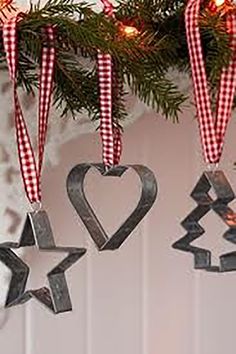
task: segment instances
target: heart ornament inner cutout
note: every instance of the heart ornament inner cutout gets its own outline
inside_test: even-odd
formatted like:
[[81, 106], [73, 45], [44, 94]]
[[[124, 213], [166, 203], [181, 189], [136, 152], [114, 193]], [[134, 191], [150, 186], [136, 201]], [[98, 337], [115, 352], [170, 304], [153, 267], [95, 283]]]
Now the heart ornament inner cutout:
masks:
[[[114, 250], [119, 248], [152, 207], [156, 199], [157, 193], [157, 184], [155, 176], [152, 171], [145, 166], [141, 165], [137, 165], [115, 166], [107, 170], [103, 164], [95, 163], [83, 163], [75, 166], [70, 172], [67, 179], [67, 192], [70, 200], [75, 209], [86, 227], [97, 247], [100, 251], [105, 250]], [[125, 171], [132, 169], [139, 177], [141, 184], [141, 195], [136, 207], [124, 222], [113, 235], [109, 236], [105, 231], [88, 201], [85, 194], [84, 185], [86, 175], [91, 168], [97, 169], [103, 177], [109, 176], [118, 177], [122, 177]]]

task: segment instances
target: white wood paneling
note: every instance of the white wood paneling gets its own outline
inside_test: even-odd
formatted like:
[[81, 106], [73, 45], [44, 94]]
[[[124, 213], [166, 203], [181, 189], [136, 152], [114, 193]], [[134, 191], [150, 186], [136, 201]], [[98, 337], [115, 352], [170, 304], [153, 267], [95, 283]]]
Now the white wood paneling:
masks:
[[[189, 202], [189, 190], [192, 186], [191, 169], [193, 164], [192, 153], [192, 144], [195, 126], [190, 118], [175, 126], [156, 117], [146, 116], [125, 131], [123, 163], [146, 163], [157, 175], [159, 191], [156, 204], [145, 220], [134, 232], [119, 251], [98, 253], [96, 249], [69, 202], [65, 193], [65, 178], [71, 167], [77, 163], [87, 161], [100, 161], [100, 149], [99, 136], [87, 135], [65, 146], [62, 151], [61, 165], [54, 170], [48, 169], [44, 184], [45, 203], [53, 220], [60, 241], [88, 247], [87, 261], [77, 267], [70, 279], [72, 290], [81, 285], [78, 298], [73, 296], [74, 306], [74, 314], [58, 320], [45, 315], [38, 306], [32, 305], [32, 319], [36, 332], [45, 336], [49, 326], [56, 326], [56, 333], [44, 341], [43, 347], [39, 344], [38, 351], [34, 349], [31, 354], [37, 354], [41, 351], [50, 352], [56, 337], [56, 353], [64, 353], [68, 339], [70, 353], [102, 354], [151, 354], [162, 352], [188, 354], [192, 350], [194, 326], [188, 325], [193, 322], [193, 309], [194, 305], [193, 286], [194, 280], [191, 260], [171, 250], [171, 243], [183, 233], [179, 225], [180, 218], [188, 212]], [[106, 181], [95, 173], [88, 176], [87, 187], [88, 196], [109, 231], [119, 224], [135, 203], [139, 191], [134, 176], [127, 174], [126, 180]], [[64, 238], [62, 228], [66, 235], [70, 232], [70, 238]], [[189, 129], [189, 135], [186, 140], [185, 129]]]
[[[189, 195], [204, 167], [201, 161], [201, 154], [198, 141], [197, 126], [191, 112], [186, 111], [179, 124], [174, 125], [153, 114], [147, 115], [128, 128], [124, 134], [124, 142], [123, 163], [144, 163], [153, 170], [156, 175], [158, 184], [158, 196], [154, 207], [121, 248], [114, 252], [98, 252], [68, 199], [65, 184], [66, 176], [75, 164], [87, 161], [101, 161], [101, 153], [99, 134], [84, 135], [62, 147], [60, 165], [46, 168], [43, 182], [44, 204], [49, 213], [57, 244], [74, 245], [88, 248], [87, 254], [68, 273], [68, 277], [74, 309], [72, 313], [54, 316], [35, 302], [11, 310], [9, 321], [0, 332], [0, 341], [4, 354], [153, 354], [160, 353], [165, 354], [234, 354], [234, 319], [236, 315], [236, 274], [218, 275], [194, 271], [192, 256], [172, 249], [171, 244], [185, 233], [179, 223], [196, 205]], [[97, 173], [91, 172], [86, 183], [88, 197], [106, 228], [110, 232], [115, 229], [136, 203], [139, 191], [136, 175], [129, 173], [122, 180], [103, 178]], [[206, 237], [199, 241], [212, 247], [216, 254], [218, 245], [224, 249], [224, 244], [218, 242], [224, 227], [212, 216], [202, 221], [210, 235], [216, 235], [215, 239]], [[235, 124], [233, 121], [228, 136], [223, 165], [234, 188], [235, 173], [233, 169]], [[51, 264], [46, 260], [33, 265], [36, 277]]]
[[[0, 330], [0, 343], [1, 353], [12, 354], [26, 354], [26, 350], [25, 343], [26, 345], [25, 334], [25, 320], [24, 309], [18, 307], [16, 310], [6, 314], [8, 318], [3, 326]], [[2, 313], [3, 310], [1, 310], [0, 318], [2, 319], [3, 314]]]
[[188, 354], [193, 352], [194, 332], [193, 310], [194, 306], [194, 278], [191, 259], [173, 250], [170, 245], [185, 232], [178, 224], [189, 211], [190, 206], [189, 191], [192, 186], [192, 177], [191, 173], [194, 161], [192, 153], [193, 149], [194, 129], [195, 127], [191, 118], [187, 114], [180, 124], [174, 125], [170, 122], [156, 121], [152, 115], [142, 123], [149, 125], [149, 132], [145, 136], [144, 148], [146, 149], [145, 163], [155, 172], [159, 185], [159, 196], [154, 210], [146, 219], [147, 228], [145, 236], [148, 240], [148, 268], [147, 272], [148, 284], [147, 311], [148, 315], [148, 354], [163, 353]]

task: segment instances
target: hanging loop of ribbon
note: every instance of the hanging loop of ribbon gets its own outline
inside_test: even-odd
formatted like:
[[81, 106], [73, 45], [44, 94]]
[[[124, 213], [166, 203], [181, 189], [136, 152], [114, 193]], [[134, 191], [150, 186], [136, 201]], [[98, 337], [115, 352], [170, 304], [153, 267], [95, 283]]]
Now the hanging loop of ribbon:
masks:
[[227, 125], [231, 115], [236, 83], [236, 13], [230, 12], [225, 15], [225, 19], [232, 55], [228, 66], [222, 69], [217, 100], [217, 105], [215, 114], [213, 114], [211, 107], [211, 102], [208, 84], [202, 49], [199, 25], [199, 19], [201, 0], [189, 0], [185, 12], [185, 16], [186, 32], [190, 59], [195, 99], [197, 114], [199, 125], [201, 141], [205, 160], [209, 164], [217, 164], [220, 160], [223, 148]]
[[[113, 121], [112, 112], [112, 97], [113, 75], [114, 77], [113, 69], [112, 58], [110, 54], [103, 53], [99, 51], [97, 57], [98, 78], [99, 82], [99, 89], [100, 111], [100, 132], [102, 141], [103, 153], [103, 162], [105, 166], [110, 167], [119, 164], [121, 153], [122, 148], [121, 139], [121, 134], [120, 129], [116, 122]], [[102, 0], [103, 6], [103, 10], [106, 15], [114, 18], [113, 5], [107, 0]]]
[[109, 0], [101, 0], [101, 1], [103, 5], [103, 10], [104, 14], [106, 14], [108, 16], [115, 18], [114, 12], [114, 8], [112, 4]]
[[14, 105], [16, 136], [18, 151], [20, 166], [26, 194], [31, 203], [37, 203], [41, 206], [41, 176], [44, 152], [44, 148], [46, 140], [48, 120], [49, 111], [52, 94], [53, 77], [55, 58], [54, 35], [54, 30], [52, 26], [48, 26], [44, 28], [45, 42], [42, 47], [40, 72], [39, 95], [38, 118], [38, 163], [36, 163], [36, 158], [28, 131], [26, 122], [24, 118], [17, 91], [17, 62], [18, 58], [17, 47], [17, 23], [21, 20], [21, 16], [16, 16], [3, 24], [3, 40], [10, 77], [13, 85]]

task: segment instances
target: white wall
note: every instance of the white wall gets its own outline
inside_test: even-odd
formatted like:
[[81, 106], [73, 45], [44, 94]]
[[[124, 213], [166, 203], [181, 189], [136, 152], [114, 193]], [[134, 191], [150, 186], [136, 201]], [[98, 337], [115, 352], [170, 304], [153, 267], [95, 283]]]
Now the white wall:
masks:
[[[123, 163], [143, 163], [153, 170], [157, 178], [159, 190], [155, 206], [119, 251], [98, 253], [87, 232], [77, 216], [66, 195], [65, 182], [67, 174], [75, 164], [86, 161], [100, 161], [101, 151], [99, 134], [84, 135], [62, 147], [60, 165], [53, 167], [48, 166], [43, 181], [44, 204], [50, 216], [57, 244], [82, 246], [88, 248], [87, 255], [67, 273], [74, 307], [73, 313], [53, 316], [37, 302], [32, 301], [26, 305], [11, 309], [7, 323], [0, 331], [1, 353], [6, 354], [217, 354], [235, 354], [234, 333], [234, 320], [236, 316], [236, 273], [221, 275], [194, 271], [192, 256], [172, 249], [171, 244], [185, 233], [179, 223], [195, 205], [189, 195], [203, 169], [198, 141], [197, 126], [192, 113], [186, 111], [179, 124], [174, 125], [153, 114], [144, 116], [125, 131], [123, 139], [124, 143]], [[138, 191], [137, 180], [133, 174], [127, 175], [127, 181], [108, 181], [93, 173], [88, 177], [87, 186], [88, 195], [109, 231], [114, 229], [135, 203]], [[212, 248], [216, 254], [224, 249], [234, 249], [230, 246], [220, 241], [222, 232], [225, 228], [215, 216], [209, 216], [203, 222], [209, 232], [198, 242]], [[36, 252], [29, 251], [27, 258], [32, 268], [32, 285], [37, 286], [42, 285], [44, 275], [56, 259], [49, 255], [38, 256]], [[235, 158], [234, 147], [235, 121], [232, 121], [227, 138], [223, 165], [232, 186], [236, 187], [233, 163]]]

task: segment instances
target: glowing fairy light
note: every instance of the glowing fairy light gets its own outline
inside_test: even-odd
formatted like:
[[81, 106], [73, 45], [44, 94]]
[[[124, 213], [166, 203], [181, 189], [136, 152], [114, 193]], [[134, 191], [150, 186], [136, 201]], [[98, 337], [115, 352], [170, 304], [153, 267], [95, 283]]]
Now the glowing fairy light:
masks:
[[136, 27], [124, 25], [122, 25], [120, 29], [122, 34], [126, 37], [131, 38], [138, 36], [139, 32], [139, 31]]
[[215, 0], [215, 4], [217, 7], [221, 7], [223, 4], [224, 6], [225, 0]]

